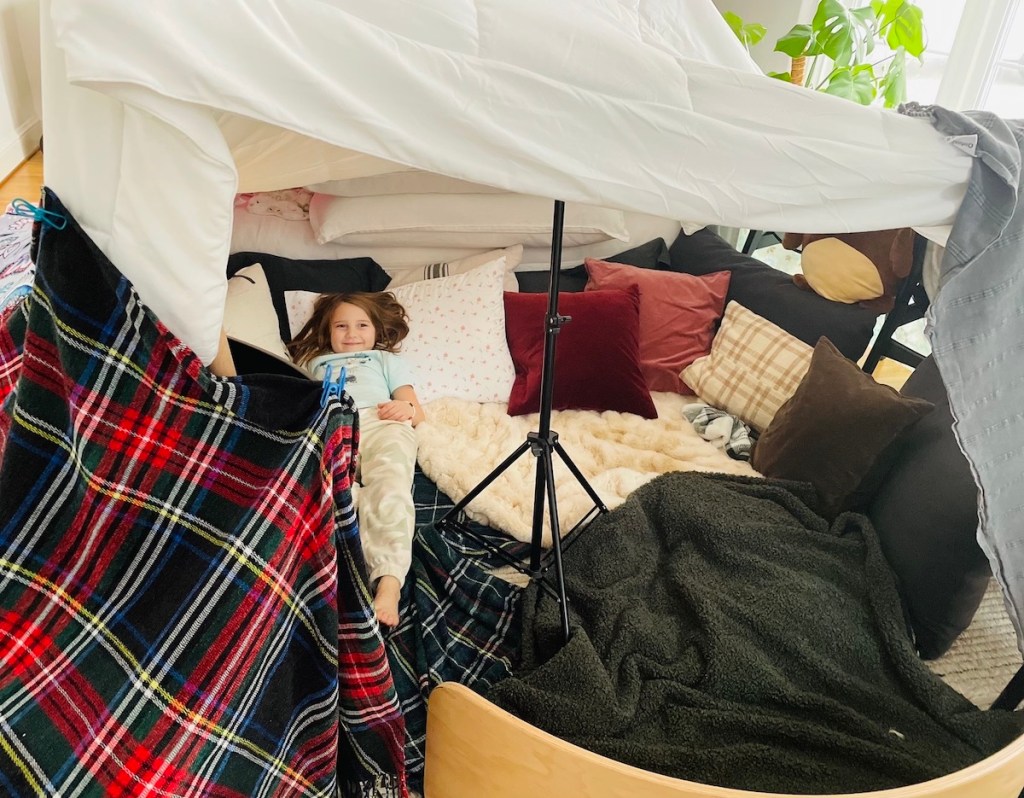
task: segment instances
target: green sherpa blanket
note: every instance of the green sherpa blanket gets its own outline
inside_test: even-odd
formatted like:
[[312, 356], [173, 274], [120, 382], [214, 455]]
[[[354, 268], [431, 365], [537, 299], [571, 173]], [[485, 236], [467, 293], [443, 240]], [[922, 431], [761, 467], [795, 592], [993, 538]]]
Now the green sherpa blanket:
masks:
[[561, 648], [557, 603], [535, 587], [525, 596], [522, 662], [515, 675], [487, 691], [491, 700], [534, 725], [592, 751], [647, 770], [699, 782], [749, 790], [806, 793], [860, 792], [918, 783], [962, 768], [1005, 746], [1024, 730], [1021, 715], [980, 710], [928, 671], [909, 643], [893, 579], [866, 517], [846, 513], [830, 525], [807, 508], [797, 483], [675, 472], [642, 487], [624, 505], [597, 519], [565, 553], [565, 576], [573, 617], [571, 642]]

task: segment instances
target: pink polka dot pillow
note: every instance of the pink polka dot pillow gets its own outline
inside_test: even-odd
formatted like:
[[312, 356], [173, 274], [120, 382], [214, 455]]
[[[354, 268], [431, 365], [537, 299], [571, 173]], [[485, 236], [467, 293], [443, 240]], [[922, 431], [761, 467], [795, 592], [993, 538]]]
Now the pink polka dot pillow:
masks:
[[402, 344], [401, 355], [415, 371], [415, 389], [420, 400], [426, 402], [445, 396], [480, 402], [507, 402], [515, 376], [513, 363], [506, 343], [503, 286], [505, 274], [505, 255], [464, 273], [398, 286], [392, 292], [405, 308], [409, 316], [410, 334]]

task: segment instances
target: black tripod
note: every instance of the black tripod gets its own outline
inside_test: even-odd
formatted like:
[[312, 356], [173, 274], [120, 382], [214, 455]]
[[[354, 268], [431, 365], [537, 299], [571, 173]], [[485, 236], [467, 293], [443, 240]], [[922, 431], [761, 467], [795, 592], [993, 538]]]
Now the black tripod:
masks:
[[[561, 327], [572, 319], [558, 314], [558, 297], [564, 212], [564, 202], [555, 200], [552, 228], [552, 241], [540, 400], [539, 431], [529, 433], [525, 441], [436, 523], [438, 529], [453, 529], [481, 544], [490, 552], [541, 585], [559, 602], [564, 642], [569, 640], [568, 608], [562, 566], [562, 550], [599, 514], [607, 512], [606, 507], [558, 441], [558, 434], [550, 429], [553, 393], [556, 337]], [[530, 561], [528, 566], [474, 533], [460, 518], [465, 507], [527, 451], [537, 458], [532, 525]], [[594, 503], [594, 507], [570, 530], [563, 541], [560, 532], [553, 468], [553, 452], [557, 454]], [[545, 498], [547, 502], [552, 536], [552, 550], [546, 555], [541, 554]], [[543, 580], [553, 562], [555, 570], [555, 588]]]

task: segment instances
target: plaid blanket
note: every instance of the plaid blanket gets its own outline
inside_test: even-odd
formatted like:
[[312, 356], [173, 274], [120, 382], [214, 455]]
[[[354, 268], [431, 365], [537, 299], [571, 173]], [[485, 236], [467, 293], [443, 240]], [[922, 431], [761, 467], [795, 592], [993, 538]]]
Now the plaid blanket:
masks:
[[[457, 681], [481, 692], [511, 674], [513, 659], [519, 648], [518, 606], [522, 590], [490, 574], [487, 570], [502, 563], [455, 531], [441, 532], [433, 526], [454, 504], [417, 468], [413, 489], [417, 518], [417, 532], [414, 539], [411, 571], [403, 587], [400, 624], [386, 636], [386, 647], [406, 723], [406, 764], [410, 786], [421, 790], [425, 755], [427, 698], [431, 690], [442, 681]], [[470, 523], [472, 530], [513, 556], [526, 556], [529, 547], [489, 528]]]
[[[358, 432], [352, 407], [333, 400], [321, 408], [318, 383], [281, 377], [217, 379], [145, 309], [134, 290], [70, 218], [64, 231], [44, 230], [33, 293], [0, 316], [0, 795], [206, 796], [404, 796], [403, 722], [380, 631], [374, 619], [349, 491]], [[51, 193], [47, 209], [66, 213]]]

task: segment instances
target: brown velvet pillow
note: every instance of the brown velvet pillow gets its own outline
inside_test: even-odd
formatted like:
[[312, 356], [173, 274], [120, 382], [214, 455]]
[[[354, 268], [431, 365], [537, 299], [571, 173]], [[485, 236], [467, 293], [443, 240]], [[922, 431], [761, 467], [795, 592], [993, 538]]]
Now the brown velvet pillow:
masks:
[[901, 395], [892, 388], [878, 383], [838, 351], [824, 336], [815, 347], [808, 371], [791, 398], [782, 405], [754, 448], [751, 465], [765, 476], [809, 482], [817, 489], [822, 514], [830, 518], [846, 509], [875, 462], [900, 433], [933, 409], [933, 404], [925, 400]]

